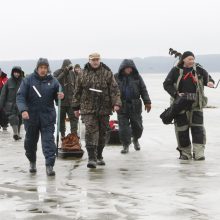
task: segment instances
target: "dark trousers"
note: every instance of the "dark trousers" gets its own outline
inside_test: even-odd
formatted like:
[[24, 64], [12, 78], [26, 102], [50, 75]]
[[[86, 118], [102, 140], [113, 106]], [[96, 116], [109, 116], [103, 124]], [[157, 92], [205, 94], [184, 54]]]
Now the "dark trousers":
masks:
[[8, 119], [11, 126], [15, 126], [13, 125], [18, 126], [20, 127], [22, 124], [22, 118], [21, 114], [12, 114], [8, 116]]
[[0, 110], [0, 126], [3, 127], [7, 127], [8, 125], [8, 118], [4, 111], [5, 110]]
[[78, 119], [79, 118], [75, 117], [73, 108], [69, 106], [63, 106], [61, 107], [60, 124], [60, 131], [62, 136], [65, 136], [66, 128], [66, 116], [67, 114], [70, 121], [71, 134], [72, 133], [77, 133], [78, 127]]
[[120, 140], [123, 145], [130, 145], [131, 143], [131, 137], [135, 138], [133, 139], [138, 139], [142, 136], [143, 128], [142, 116], [141, 113], [127, 112], [129, 113], [119, 114], [118, 113], [119, 129], [119, 134]]
[[54, 124], [52, 124], [42, 127], [40, 123], [36, 124], [32, 124], [27, 122], [29, 121], [25, 121], [24, 125], [25, 125], [26, 134], [24, 143], [24, 147], [26, 152], [26, 156], [30, 162], [36, 162], [37, 143], [38, 143], [39, 138], [39, 134], [41, 134], [41, 140], [43, 153], [45, 157], [46, 162], [46, 166], [54, 166], [56, 155], [56, 147], [54, 137], [54, 133], [55, 129]]

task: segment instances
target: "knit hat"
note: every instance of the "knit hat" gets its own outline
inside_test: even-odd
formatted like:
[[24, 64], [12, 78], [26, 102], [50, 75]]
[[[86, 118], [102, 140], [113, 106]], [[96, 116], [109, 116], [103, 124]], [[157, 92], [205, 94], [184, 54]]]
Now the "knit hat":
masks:
[[195, 59], [195, 55], [190, 51], [187, 51], [183, 53], [181, 57], [181, 60], [183, 60], [188, 57], [191, 56], [193, 56]]
[[40, 66], [44, 65], [48, 67], [48, 73], [52, 72], [50, 70], [49, 63], [47, 58], [39, 58], [38, 63], [37, 61], [36, 71], [39, 67]]

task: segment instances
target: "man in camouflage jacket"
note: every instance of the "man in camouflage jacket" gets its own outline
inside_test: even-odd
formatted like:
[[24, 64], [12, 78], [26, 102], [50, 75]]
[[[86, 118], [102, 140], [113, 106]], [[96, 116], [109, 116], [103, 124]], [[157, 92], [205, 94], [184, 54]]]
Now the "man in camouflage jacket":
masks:
[[105, 140], [107, 129], [109, 125], [109, 115], [111, 115], [113, 111], [118, 111], [121, 105], [120, 94], [119, 88], [111, 71], [104, 63], [100, 62], [100, 54], [94, 53], [89, 56], [89, 62], [86, 64], [82, 74], [77, 83], [77, 88], [74, 96], [73, 97], [73, 105], [75, 110], [75, 114], [78, 118], [81, 113], [83, 122], [85, 123], [86, 131], [85, 138], [86, 144], [86, 148], [88, 153], [89, 161], [87, 167], [90, 168], [96, 168], [96, 164], [101, 165], [105, 165], [102, 154], [105, 144]]

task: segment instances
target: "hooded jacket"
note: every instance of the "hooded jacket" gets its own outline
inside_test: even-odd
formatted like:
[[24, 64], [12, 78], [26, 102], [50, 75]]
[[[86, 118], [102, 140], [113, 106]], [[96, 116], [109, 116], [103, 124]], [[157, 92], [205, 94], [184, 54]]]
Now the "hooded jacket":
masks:
[[[54, 101], [57, 101], [57, 94], [59, 91], [59, 87], [60, 85], [56, 78], [54, 78], [49, 72], [45, 77], [41, 78], [35, 69], [34, 73], [33, 73], [26, 77], [22, 82], [17, 94], [17, 98], [16, 100], [18, 108], [21, 113], [25, 111], [29, 112], [29, 119], [24, 121], [30, 124], [34, 125], [40, 123], [42, 127], [45, 127], [52, 124], [55, 124], [56, 120], [56, 115]], [[38, 66], [43, 65], [49, 65], [48, 61], [45, 58], [42, 63], [38, 62]]]
[[[142, 104], [140, 98], [143, 100], [144, 104], [151, 104], [151, 102], [146, 86], [133, 61], [134, 60], [128, 59], [124, 59], [126, 60], [123, 60], [119, 68], [118, 73], [115, 74], [115, 77], [120, 89], [121, 94], [121, 98], [123, 105], [121, 111], [122, 113], [124, 109], [126, 112], [126, 102], [128, 102], [132, 104], [135, 112], [140, 111], [141, 111], [142, 107]], [[124, 75], [123, 73], [125, 68], [128, 68], [126, 67], [130, 67], [133, 69], [132, 73], [128, 76]], [[128, 95], [129, 92], [129, 97], [127, 97]]]
[[61, 102], [61, 106], [71, 106], [72, 104], [73, 95], [74, 95], [76, 88], [76, 82], [81, 73], [78, 74], [74, 72], [72, 68], [68, 69], [72, 64], [70, 60], [69, 59], [65, 59], [63, 62], [62, 67], [54, 72], [54, 78], [55, 76], [61, 85], [64, 93], [64, 98]]
[[[6, 83], [2, 90], [0, 98], [0, 109], [2, 109], [2, 107], [7, 115], [18, 114], [18, 109], [16, 103], [16, 95], [22, 81], [24, 74], [23, 70], [19, 66], [15, 66], [14, 68], [13, 66], [11, 73], [11, 77]], [[14, 74], [15, 71], [20, 72], [20, 77], [18, 78], [15, 77]]]

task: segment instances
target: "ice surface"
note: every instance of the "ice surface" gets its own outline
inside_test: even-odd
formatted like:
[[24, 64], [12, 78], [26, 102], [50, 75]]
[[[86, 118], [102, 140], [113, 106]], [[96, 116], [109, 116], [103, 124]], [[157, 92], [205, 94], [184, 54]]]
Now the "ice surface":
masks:
[[[104, 155], [107, 166], [90, 171], [86, 168], [87, 158], [86, 153], [81, 160], [57, 160], [55, 168], [57, 174], [55, 178], [48, 178], [45, 173], [44, 160], [39, 142], [38, 150], [38, 172], [35, 176], [28, 173], [28, 163], [24, 155], [23, 142], [13, 142], [11, 129], [6, 133], [0, 132], [0, 220], [23, 219], [40, 220], [47, 219], [107, 220], [184, 220], [188, 219], [195, 220], [220, 220], [219, 206], [220, 202], [220, 149], [219, 125], [220, 121], [219, 98], [220, 89], [205, 89], [209, 99], [209, 105], [217, 107], [205, 109], [205, 123], [208, 137], [206, 153], [206, 161], [202, 162], [189, 161], [183, 162], [178, 160], [178, 153], [175, 149], [176, 143], [173, 126], [164, 126], [158, 116], [168, 105], [169, 97], [163, 90], [162, 85], [165, 75], [159, 74], [145, 74], [144, 78], [153, 102], [153, 108], [151, 114], [143, 113], [145, 131], [140, 142], [142, 147], [141, 152], [135, 152], [132, 145], [129, 155], [120, 155], [120, 146], [110, 146], [106, 148]], [[220, 74], [213, 74], [216, 81], [220, 78]], [[24, 130], [21, 134], [24, 138]]]

